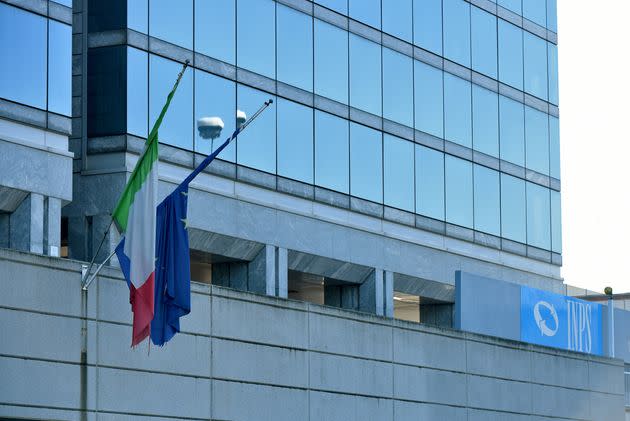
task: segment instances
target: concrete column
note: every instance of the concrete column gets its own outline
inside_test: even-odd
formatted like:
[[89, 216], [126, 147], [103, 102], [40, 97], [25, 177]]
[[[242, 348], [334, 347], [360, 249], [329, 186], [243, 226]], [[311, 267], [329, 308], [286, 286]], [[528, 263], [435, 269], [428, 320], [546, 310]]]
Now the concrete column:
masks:
[[265, 257], [265, 277], [266, 295], [272, 296], [276, 296], [276, 247], [272, 245], [267, 244], [264, 249]]
[[359, 311], [380, 315], [383, 315], [383, 270], [379, 269], [374, 269], [359, 286]]
[[0, 214], [0, 247], [4, 248], [8, 248], [10, 243], [9, 242], [9, 237], [10, 229], [9, 231], [10, 223], [9, 225], [10, 218], [10, 214]]
[[288, 298], [288, 252], [286, 248], [278, 247], [277, 250], [277, 267], [276, 267], [278, 283], [278, 290], [277, 295], [282, 298]]
[[394, 273], [390, 271], [385, 271], [384, 294], [384, 307], [385, 311], [384, 312], [386, 317], [394, 317], [394, 301], [393, 299]]
[[41, 254], [43, 253], [44, 215], [44, 197], [40, 194], [30, 193], [10, 216], [9, 239], [9, 247], [16, 249]]
[[45, 224], [44, 237], [45, 250], [46, 254], [56, 257], [60, 256], [61, 236], [61, 200], [57, 198], [49, 197], [46, 200]]
[[[99, 253], [94, 262], [100, 263], [113, 251], [120, 241], [120, 235], [113, 223], [110, 227], [111, 215], [101, 214], [99, 215], [92, 215], [91, 251], [89, 252], [90, 258], [96, 252], [101, 241], [104, 235], [106, 236], [104, 243]], [[109, 262], [109, 266], [119, 267], [119, 263], [116, 258], [112, 258]]]

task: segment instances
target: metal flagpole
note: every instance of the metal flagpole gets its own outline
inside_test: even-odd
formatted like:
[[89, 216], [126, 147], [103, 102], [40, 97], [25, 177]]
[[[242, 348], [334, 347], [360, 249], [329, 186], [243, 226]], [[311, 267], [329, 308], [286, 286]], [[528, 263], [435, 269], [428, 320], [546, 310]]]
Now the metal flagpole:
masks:
[[[226, 141], [214, 151], [204, 159], [200, 165], [191, 172], [182, 183], [190, 183], [202, 170], [206, 168], [209, 164], [221, 151], [227, 147], [232, 140], [236, 139], [239, 134], [254, 120], [270, 105], [273, 103], [273, 99], [269, 99], [248, 119], [239, 127], [238, 127]], [[94, 273], [90, 276], [90, 271], [93, 266], [95, 258], [98, 254], [110, 229], [113, 222], [113, 217], [109, 225], [89, 266], [82, 281], [82, 289], [86, 291], [91, 283], [96, 277], [105, 264], [115, 255], [115, 248], [97, 268]], [[178, 77], [178, 83], [185, 69], [188, 64], [187, 60], [183, 68]]]

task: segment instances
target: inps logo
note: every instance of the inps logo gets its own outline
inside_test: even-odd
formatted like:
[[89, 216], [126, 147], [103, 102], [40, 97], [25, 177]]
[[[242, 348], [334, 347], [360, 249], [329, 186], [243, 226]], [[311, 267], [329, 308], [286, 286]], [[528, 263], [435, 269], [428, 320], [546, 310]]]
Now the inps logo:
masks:
[[[545, 301], [539, 301], [534, 305], [533, 312], [535, 321], [542, 335], [551, 337], [555, 336], [558, 330], [559, 326], [558, 316], [555, 307], [551, 304]], [[553, 322], [551, 326], [549, 325], [549, 324], [553, 318]], [[546, 313], [543, 317], [543, 312]]]

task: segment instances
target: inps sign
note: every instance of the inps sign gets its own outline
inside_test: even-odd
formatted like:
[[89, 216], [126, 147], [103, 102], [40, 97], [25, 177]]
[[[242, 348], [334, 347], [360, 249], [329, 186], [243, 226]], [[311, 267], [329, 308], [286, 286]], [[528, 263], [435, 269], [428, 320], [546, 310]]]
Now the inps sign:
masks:
[[602, 305], [527, 287], [521, 287], [521, 341], [597, 355], [602, 355]]

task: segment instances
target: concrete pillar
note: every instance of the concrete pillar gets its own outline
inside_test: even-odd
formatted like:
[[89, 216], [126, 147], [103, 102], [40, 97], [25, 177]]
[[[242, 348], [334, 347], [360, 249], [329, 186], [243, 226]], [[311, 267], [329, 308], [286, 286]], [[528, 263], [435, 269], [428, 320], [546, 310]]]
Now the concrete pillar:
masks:
[[384, 312], [386, 317], [394, 317], [394, 302], [393, 298], [394, 286], [394, 273], [390, 271], [385, 271], [384, 294]]
[[278, 283], [277, 284], [278, 288], [277, 295], [282, 298], [288, 298], [288, 252], [286, 248], [278, 247], [277, 250], [277, 264], [276, 271]]
[[345, 284], [335, 280], [325, 280], [324, 291], [324, 304], [326, 305], [355, 311], [360, 310], [359, 306], [360, 306], [360, 284]]
[[9, 247], [16, 249], [41, 254], [43, 253], [44, 213], [44, 197], [40, 194], [30, 193], [10, 216], [9, 239]]
[[379, 269], [374, 269], [364, 280], [359, 287], [359, 311], [366, 312], [379, 315], [383, 315], [383, 270]]
[[10, 215], [7, 213], [3, 214], [0, 214], [0, 247], [4, 248], [8, 248], [10, 243], [9, 244], [10, 225], [9, 223], [10, 219]]
[[[106, 214], [100, 214], [91, 216], [91, 241], [87, 244], [91, 244], [91, 249], [89, 255], [90, 259], [96, 252], [103, 237], [105, 234], [105, 240], [101, 249], [95, 260], [96, 264], [102, 262], [117, 246], [120, 240], [120, 235], [113, 223], [110, 227], [111, 216]], [[112, 258], [109, 262], [109, 266], [119, 267], [119, 263], [116, 258]]]
[[272, 296], [276, 296], [276, 247], [272, 245], [267, 244], [264, 249], [265, 255], [265, 277], [266, 295]]
[[61, 244], [61, 200], [57, 198], [47, 197], [45, 203], [44, 239], [45, 249], [45, 253], [51, 256], [59, 257]]

